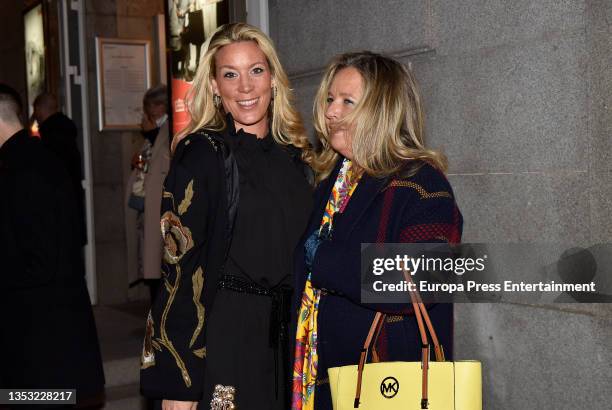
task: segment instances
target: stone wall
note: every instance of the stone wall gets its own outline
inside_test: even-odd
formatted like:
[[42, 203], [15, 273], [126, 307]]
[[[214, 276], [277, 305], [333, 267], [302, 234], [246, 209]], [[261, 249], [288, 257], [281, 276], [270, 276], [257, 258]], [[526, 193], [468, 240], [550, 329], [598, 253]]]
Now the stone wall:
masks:
[[[297, 94], [299, 107], [307, 121], [311, 121], [312, 103], [324, 64], [337, 52], [365, 49], [393, 54], [413, 68], [422, 88], [426, 108], [428, 145], [442, 149], [450, 159], [449, 176], [465, 219], [464, 242], [571, 242], [582, 247], [611, 242], [612, 234], [612, 115], [612, 1], [545, 0], [487, 1], [464, 0], [460, 1], [269, 0], [271, 33]], [[584, 407], [601, 409], [609, 407], [612, 357], [612, 305], [560, 304], [541, 306], [498, 304], [456, 305], [455, 346], [456, 358], [483, 360], [484, 409], [561, 409]], [[609, 274], [604, 266], [599, 267], [598, 275]]]

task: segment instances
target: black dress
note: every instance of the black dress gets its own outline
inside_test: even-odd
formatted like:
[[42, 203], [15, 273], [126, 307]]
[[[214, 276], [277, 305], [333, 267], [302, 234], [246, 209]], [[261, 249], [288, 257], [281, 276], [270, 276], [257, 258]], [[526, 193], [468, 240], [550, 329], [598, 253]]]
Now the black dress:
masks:
[[[264, 289], [277, 289], [284, 285], [289, 288], [292, 284], [293, 250], [303, 232], [311, 210], [311, 190], [301, 167], [288, 148], [278, 145], [270, 134], [261, 139], [240, 129], [237, 133], [231, 125], [225, 135], [225, 141], [232, 151], [238, 166], [240, 197], [225, 273]], [[204, 398], [200, 408], [208, 409], [212, 391], [216, 384], [236, 386], [236, 404], [243, 409], [287, 409], [287, 355], [282, 342], [278, 346], [272, 297], [220, 288], [217, 292], [207, 328], [207, 362], [205, 376]]]

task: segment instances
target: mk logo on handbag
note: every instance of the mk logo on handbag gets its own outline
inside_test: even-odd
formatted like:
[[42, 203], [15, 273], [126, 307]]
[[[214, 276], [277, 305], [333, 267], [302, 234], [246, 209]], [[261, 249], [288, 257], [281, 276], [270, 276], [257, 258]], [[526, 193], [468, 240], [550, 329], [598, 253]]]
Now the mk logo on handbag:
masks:
[[380, 389], [381, 394], [386, 398], [392, 398], [396, 396], [399, 391], [399, 384], [398, 380], [393, 377], [387, 377], [381, 382]]

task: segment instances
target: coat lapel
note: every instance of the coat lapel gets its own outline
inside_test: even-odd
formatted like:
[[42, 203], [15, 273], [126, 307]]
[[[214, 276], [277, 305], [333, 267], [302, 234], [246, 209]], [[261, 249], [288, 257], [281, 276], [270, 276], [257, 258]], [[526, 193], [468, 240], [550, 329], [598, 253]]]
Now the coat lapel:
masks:
[[166, 121], [160, 128], [152, 148], [152, 158], [156, 158], [165, 148], [167, 152], [169, 145], [169, 134], [168, 121]]
[[320, 227], [321, 222], [326, 205], [339, 172], [343, 158], [340, 157], [328, 178], [321, 182], [320, 188], [315, 196], [313, 203], [313, 213], [309, 224], [308, 231], [305, 233], [308, 235]]
[[[348, 237], [382, 189], [387, 185], [388, 178], [374, 178], [364, 175], [358, 185], [350, 200], [344, 213], [335, 217], [342, 220], [341, 232], [334, 232], [342, 238]], [[315, 199], [314, 208], [317, 212], [313, 214], [308, 230], [306, 234], [309, 234], [320, 226], [323, 213], [341, 166], [343, 158], [341, 156], [336, 164], [334, 169], [328, 178], [322, 182], [322, 188], [319, 194]]]
[[347, 238], [373, 202], [382, 189], [386, 186], [387, 178], [375, 178], [364, 175], [361, 179], [346, 208], [342, 216], [342, 230], [341, 235], [343, 238]]

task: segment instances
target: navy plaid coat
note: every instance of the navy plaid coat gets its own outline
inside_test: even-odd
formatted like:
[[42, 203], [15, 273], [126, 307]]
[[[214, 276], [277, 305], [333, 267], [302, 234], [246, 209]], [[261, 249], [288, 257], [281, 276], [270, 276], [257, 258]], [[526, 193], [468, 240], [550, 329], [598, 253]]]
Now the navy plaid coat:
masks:
[[[319, 358], [315, 404], [318, 409], [332, 409], [327, 368], [357, 363], [362, 346], [377, 309], [389, 314], [376, 346], [381, 361], [420, 361], [420, 342], [417, 324], [408, 300], [404, 305], [390, 304], [370, 305], [362, 304], [360, 299], [361, 243], [385, 242], [390, 243], [440, 242], [459, 243], [462, 232], [462, 217], [457, 207], [451, 186], [442, 172], [425, 162], [412, 177], [375, 178], [364, 175], [343, 213], [335, 216], [332, 238], [319, 246], [312, 265], [312, 282], [315, 287], [324, 290], [320, 300], [318, 318], [318, 352]], [[329, 178], [321, 183], [315, 193], [313, 212], [306, 231], [295, 253], [296, 272], [295, 311], [299, 305], [308, 273], [304, 260], [304, 241], [319, 227], [326, 204], [340, 167], [341, 160]], [[448, 360], [452, 358], [453, 308], [449, 303], [427, 306], [431, 319]]]

